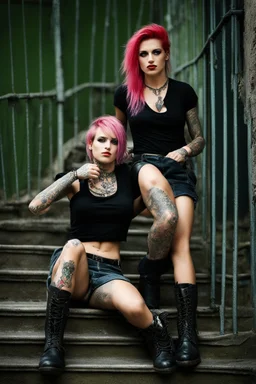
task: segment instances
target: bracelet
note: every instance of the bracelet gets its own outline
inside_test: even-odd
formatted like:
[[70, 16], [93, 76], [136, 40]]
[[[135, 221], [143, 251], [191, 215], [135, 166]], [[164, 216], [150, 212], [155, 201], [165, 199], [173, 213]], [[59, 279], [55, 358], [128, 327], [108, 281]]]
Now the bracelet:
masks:
[[78, 179], [77, 170], [73, 170], [71, 172], [73, 173], [73, 177], [75, 178], [76, 181]]

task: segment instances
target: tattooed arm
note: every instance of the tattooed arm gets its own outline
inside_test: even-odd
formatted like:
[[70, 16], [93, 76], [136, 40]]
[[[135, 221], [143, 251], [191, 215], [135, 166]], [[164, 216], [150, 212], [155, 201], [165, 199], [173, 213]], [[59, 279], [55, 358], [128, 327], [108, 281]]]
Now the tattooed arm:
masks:
[[29, 209], [33, 214], [38, 215], [42, 214], [48, 211], [49, 207], [53, 202], [58, 200], [67, 195], [70, 199], [77, 190], [73, 187], [77, 179], [85, 179], [90, 178], [94, 179], [98, 178], [100, 173], [97, 164], [85, 164], [76, 171], [72, 171], [68, 173], [53, 183], [48, 187], [42, 191], [31, 201], [29, 205]]
[[196, 107], [186, 112], [186, 121], [188, 126], [188, 130], [192, 140], [191, 142], [183, 147], [176, 150], [168, 153], [167, 156], [179, 162], [183, 162], [186, 161], [187, 157], [191, 157], [196, 156], [203, 151], [205, 145], [205, 141], [202, 135], [201, 125], [198, 116]]
[[203, 137], [200, 123], [197, 111], [197, 108], [193, 108], [187, 112], [186, 115], [186, 119], [189, 133], [192, 139], [192, 141], [184, 147], [183, 148], [188, 151], [188, 156], [191, 157], [196, 156], [202, 152], [205, 146], [205, 140]]

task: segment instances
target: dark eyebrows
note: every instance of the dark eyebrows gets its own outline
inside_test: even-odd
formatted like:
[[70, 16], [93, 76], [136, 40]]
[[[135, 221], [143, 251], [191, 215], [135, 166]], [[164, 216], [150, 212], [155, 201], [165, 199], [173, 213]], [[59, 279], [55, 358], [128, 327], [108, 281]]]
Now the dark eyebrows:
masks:
[[[152, 52], [157, 51], [161, 51], [164, 49], [161, 47], [157, 47], [159, 48], [155, 48], [150, 51]], [[147, 52], [149, 51], [144, 50], [140, 51], [139, 50], [139, 54], [149, 53]]]

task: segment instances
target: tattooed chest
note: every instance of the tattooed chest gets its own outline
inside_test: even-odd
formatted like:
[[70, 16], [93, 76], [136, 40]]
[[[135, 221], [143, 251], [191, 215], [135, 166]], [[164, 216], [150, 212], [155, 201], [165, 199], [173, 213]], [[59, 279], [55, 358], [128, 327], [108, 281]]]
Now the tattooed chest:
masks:
[[90, 192], [95, 196], [104, 197], [110, 196], [116, 193], [117, 189], [117, 183], [115, 174], [114, 173], [112, 174], [101, 174], [99, 178], [95, 180], [91, 179], [90, 178], [88, 183]]

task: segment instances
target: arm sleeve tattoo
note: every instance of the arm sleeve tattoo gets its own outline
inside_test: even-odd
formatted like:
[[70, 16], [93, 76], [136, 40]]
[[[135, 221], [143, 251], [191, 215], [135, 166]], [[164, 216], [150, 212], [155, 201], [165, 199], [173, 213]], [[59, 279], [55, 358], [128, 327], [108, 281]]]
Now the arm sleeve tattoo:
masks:
[[186, 120], [188, 127], [189, 133], [192, 139], [192, 141], [186, 146], [191, 149], [191, 153], [188, 155], [191, 157], [196, 156], [202, 152], [205, 146], [205, 141], [202, 135], [201, 125], [198, 116], [197, 109], [193, 108], [186, 113]]
[[29, 205], [29, 207], [30, 211], [36, 215], [50, 206], [52, 202], [53, 202], [61, 197], [63, 197], [66, 190], [77, 178], [75, 172], [71, 171], [56, 181], [48, 187], [39, 193], [32, 201]]

